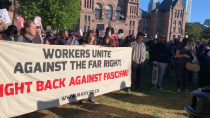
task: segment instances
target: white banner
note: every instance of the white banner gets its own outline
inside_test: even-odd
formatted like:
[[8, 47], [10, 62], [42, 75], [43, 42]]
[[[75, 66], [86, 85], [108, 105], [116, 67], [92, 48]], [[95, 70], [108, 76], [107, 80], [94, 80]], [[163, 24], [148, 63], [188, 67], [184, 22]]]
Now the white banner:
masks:
[[86, 47], [80, 46], [68, 46], [32, 44], [12, 42], [0, 41], [0, 118], [12, 117], [42, 109], [44, 109], [68, 103], [86, 98], [100, 95], [131, 86], [131, 57], [132, 49], [128, 47], [126, 48], [111, 48], [87, 45]]
[[0, 21], [4, 21], [6, 23], [10, 23], [11, 21], [7, 10], [5, 9], [0, 9]]

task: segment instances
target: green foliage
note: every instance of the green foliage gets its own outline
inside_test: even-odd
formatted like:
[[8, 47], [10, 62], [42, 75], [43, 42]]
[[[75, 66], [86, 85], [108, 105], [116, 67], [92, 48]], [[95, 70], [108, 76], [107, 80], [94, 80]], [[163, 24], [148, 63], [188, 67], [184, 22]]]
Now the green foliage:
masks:
[[186, 23], [185, 30], [186, 31], [189, 38], [193, 38], [194, 40], [198, 41], [201, 35], [202, 29], [200, 26], [194, 23]]
[[209, 40], [207, 39], [202, 38], [201, 41], [202, 42], [206, 42], [207, 44]]
[[18, 9], [18, 13], [24, 16], [27, 16], [26, 20], [35, 20], [33, 19], [37, 16], [40, 16], [42, 19], [42, 25], [45, 26], [51, 26], [54, 30], [55, 28], [60, 29], [64, 28], [69, 29], [74, 29], [78, 22], [78, 20], [80, 17], [80, 0], [18, 0], [19, 4], [20, 2], [20, 6]]
[[12, 4], [9, 0], [0, 0], [0, 9], [4, 9], [4, 8], [8, 9]]
[[209, 39], [210, 39], [210, 27], [209, 29], [203, 30], [202, 34], [202, 38]]

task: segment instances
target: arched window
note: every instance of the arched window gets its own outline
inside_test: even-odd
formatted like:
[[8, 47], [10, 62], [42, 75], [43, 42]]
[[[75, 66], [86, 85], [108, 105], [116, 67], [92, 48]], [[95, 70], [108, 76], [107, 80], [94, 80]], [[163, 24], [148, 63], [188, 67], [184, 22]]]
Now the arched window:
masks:
[[100, 3], [96, 3], [98, 4], [95, 4], [95, 11], [96, 19], [101, 19], [102, 17], [102, 5]]
[[123, 18], [122, 13], [122, 8], [119, 6], [117, 6], [116, 10], [115, 19], [118, 20], [122, 20], [122, 16]]
[[106, 8], [105, 12], [106, 14], [105, 18], [107, 19], [111, 19], [112, 17], [113, 9], [111, 5], [107, 5]]
[[176, 20], [175, 21], [174, 19], [173, 24], [176, 24]]

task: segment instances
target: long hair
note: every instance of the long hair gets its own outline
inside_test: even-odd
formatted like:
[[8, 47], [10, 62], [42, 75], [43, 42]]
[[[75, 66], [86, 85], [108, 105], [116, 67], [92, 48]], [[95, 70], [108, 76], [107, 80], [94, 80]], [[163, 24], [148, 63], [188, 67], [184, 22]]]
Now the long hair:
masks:
[[184, 38], [182, 41], [181, 45], [183, 48], [186, 47], [189, 41], [189, 39], [188, 38]]
[[[64, 38], [65, 37], [65, 33], [66, 31], [69, 32], [66, 30], [64, 30], [60, 32], [62, 38], [63, 37]], [[67, 36], [67, 38], [68, 38], [68, 37]]]
[[86, 40], [88, 44], [89, 43], [91, 42], [91, 38], [94, 36], [95, 37], [93, 32], [91, 31], [90, 30], [87, 34]]

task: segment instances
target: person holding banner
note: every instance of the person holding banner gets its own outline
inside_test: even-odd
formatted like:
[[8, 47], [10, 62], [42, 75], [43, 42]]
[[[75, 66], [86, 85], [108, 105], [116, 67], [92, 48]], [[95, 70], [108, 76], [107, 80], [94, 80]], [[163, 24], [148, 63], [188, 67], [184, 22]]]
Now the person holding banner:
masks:
[[17, 41], [15, 40], [18, 34], [17, 27], [13, 25], [10, 25], [6, 31], [5, 32], [5, 36], [1, 37], [4, 39], [2, 40], [11, 41]]
[[68, 42], [68, 32], [69, 31], [65, 30], [61, 32], [62, 36], [62, 38], [58, 40], [58, 45], [71, 45], [69, 44], [68, 44], [67, 40]]
[[19, 36], [16, 40], [19, 42], [29, 43], [33, 43], [33, 41], [32, 41], [35, 36], [37, 32], [36, 26], [34, 22], [32, 21], [26, 21], [24, 24], [24, 34]]
[[77, 40], [75, 35], [73, 33], [71, 36], [71, 39], [68, 39], [68, 42], [71, 42], [68, 44], [73, 45], [79, 45], [79, 44], [78, 40]]
[[136, 75], [135, 82], [135, 88], [137, 92], [142, 92], [141, 87], [140, 89], [141, 83], [141, 76], [144, 60], [145, 62], [146, 53], [146, 49], [145, 45], [142, 41], [145, 35], [144, 33], [140, 32], [137, 34], [137, 38], [136, 41], [131, 42], [130, 47], [134, 48], [133, 49], [132, 61], [133, 59], [132, 64], [132, 75], [134, 74]]
[[105, 36], [102, 44], [103, 47], [112, 47], [110, 41], [109, 36]]
[[[95, 43], [94, 42], [96, 38], [93, 32], [89, 31], [91, 32], [88, 32], [87, 37], [86, 36], [87, 45], [95, 45], [97, 44]], [[94, 104], [98, 104], [99, 103], [94, 100], [93, 99], [91, 96], [90, 99], [89, 97], [87, 101]], [[83, 107], [83, 103], [82, 100], [79, 100], [78, 105], [81, 107]], [[83, 44], [83, 48], [84, 46], [85, 48], [86, 44]], [[101, 48], [101, 45], [100, 46]]]

